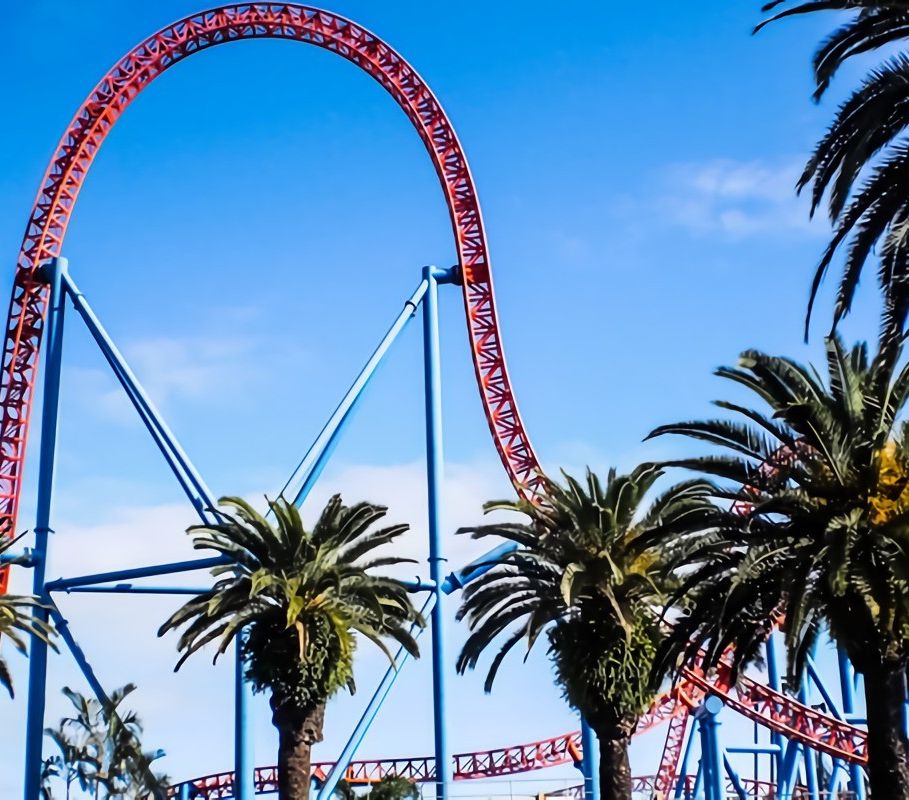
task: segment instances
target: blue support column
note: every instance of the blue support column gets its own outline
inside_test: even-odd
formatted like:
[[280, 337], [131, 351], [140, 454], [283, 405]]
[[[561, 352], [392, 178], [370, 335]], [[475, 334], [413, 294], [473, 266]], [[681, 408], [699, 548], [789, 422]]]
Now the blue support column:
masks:
[[[767, 664], [768, 680], [771, 689], [777, 692], [782, 692], [782, 684], [780, 678], [774, 636], [772, 632], [765, 643], [765, 659]], [[770, 777], [772, 782], [777, 780], [781, 770], [784, 747], [785, 742], [781, 734], [771, 731], [770, 735], [771, 743], [778, 748], [778, 755], [771, 760], [771, 773]]]
[[675, 789], [673, 796], [673, 800], [682, 800], [682, 796], [685, 791], [688, 778], [688, 772], [691, 754], [695, 737], [695, 733], [693, 727], [689, 724], [688, 736], [678, 774]]
[[584, 800], [599, 800], [600, 796], [598, 761], [598, 741], [596, 735], [586, 720], [582, 716], [581, 720], [582, 750], [583, 759], [582, 766], [582, 773], [584, 777]]
[[242, 656], [242, 642], [246, 636], [245, 629], [235, 638], [235, 760], [234, 791], [235, 800], [253, 800], [255, 792], [254, 772], [255, 768], [252, 744], [252, 738], [249, 734], [249, 719], [252, 695], [251, 687], [244, 677], [245, 669]]
[[[814, 751], [807, 747], [802, 747], [802, 753], [804, 765], [805, 781], [808, 790], [809, 800], [820, 800], [820, 792], [817, 771], [817, 765]], [[810, 705], [810, 695], [808, 683], [808, 675], [803, 676], [798, 696], [799, 701], [806, 706]], [[808, 657], [809, 675], [811, 674], [812, 664], [812, 655], [816, 650], [816, 641]]]
[[704, 778], [705, 800], [724, 800], [725, 796], [721, 751], [718, 732], [719, 724], [717, 717], [723, 707], [722, 699], [714, 695], [709, 695], [695, 713], [699, 726], [701, 745], [701, 771]]
[[442, 411], [439, 330], [438, 285], [454, 280], [453, 271], [445, 271], [429, 266], [423, 268], [423, 278], [428, 283], [423, 305], [424, 369], [428, 503], [429, 562], [430, 578], [434, 585], [435, 604], [432, 611], [432, 644], [434, 751], [436, 770], [436, 800], [446, 800], [452, 775], [452, 759], [447, 740], [445, 675], [448, 665], [445, 649], [444, 634], [445, 612], [442, 587], [445, 561], [442, 544], [442, 474], [443, 466]]
[[[855, 713], [855, 675], [853, 667], [846, 653], [842, 648], [837, 648], [838, 666], [844, 716], [849, 720]], [[866, 793], [865, 788], [864, 774], [862, 768], [856, 764], [849, 764], [849, 790], [854, 794], [855, 800], [865, 800]]]
[[[43, 600], [47, 599], [45, 584], [49, 536], [52, 531], [51, 518], [54, 480], [63, 338], [64, 309], [63, 276], [68, 266], [65, 258], [56, 258], [40, 268], [50, 288], [47, 321], [45, 331], [45, 370], [42, 414], [34, 556], [33, 594]], [[39, 800], [43, 748], [48, 646], [34, 635], [30, 642], [24, 792], [24, 800]], [[49, 620], [49, 611], [43, 608], [36, 608], [33, 614], [45, 622]]]

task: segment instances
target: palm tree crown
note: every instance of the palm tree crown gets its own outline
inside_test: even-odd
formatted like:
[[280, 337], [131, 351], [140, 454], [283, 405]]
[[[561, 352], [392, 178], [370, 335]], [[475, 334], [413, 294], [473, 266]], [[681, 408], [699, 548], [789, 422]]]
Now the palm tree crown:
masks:
[[[799, 181], [798, 190], [812, 185], [812, 215], [827, 195], [829, 216], [834, 225], [833, 235], [815, 271], [808, 311], [808, 319], [821, 282], [838, 252], [845, 248], [843, 269], [836, 297], [833, 328], [850, 310], [862, 270], [875, 251], [878, 255], [878, 277], [884, 296], [881, 342], [891, 343], [901, 338], [909, 309], [909, 151], [909, 145], [903, 135], [909, 123], [909, 58], [903, 53], [890, 58], [869, 73], [857, 90], [842, 104], [825, 136], [819, 141]], [[786, 0], [768, 3], [764, 9], [777, 12], [759, 28], [774, 20], [819, 11], [854, 11], [853, 16], [820, 45], [815, 56], [816, 99], [822, 97], [835, 73], [846, 59], [904, 39], [909, 33], [909, 2], [902, 0], [810, 0], [777, 10]]]
[[[898, 707], [909, 656], [909, 428], [898, 420], [909, 395], [909, 366], [894, 374], [891, 356], [879, 355], [869, 361], [864, 344], [847, 351], [838, 338], [827, 341], [827, 379], [791, 360], [748, 350], [735, 368], [722, 368], [717, 374], [740, 385], [758, 397], [767, 410], [722, 401], [716, 404], [739, 418], [665, 424], [650, 435], [678, 434], [715, 445], [720, 452], [670, 462], [709, 475], [713, 499], [655, 534], [676, 548], [673, 564], [683, 579], [672, 600], [681, 612], [657, 663], [669, 668], [697, 657], [704, 647], [708, 666], [728, 657], [735, 672], [756, 656], [776, 620], [781, 619], [789, 656], [790, 681], [796, 681], [821, 634], [827, 628], [865, 678], [873, 785], [876, 771], [905, 762], [905, 739], [899, 719], [895, 730], [883, 731], [895, 721], [872, 717]], [[903, 798], [907, 795], [880, 783], [874, 795]], [[894, 769], [909, 777], [906, 765]]]
[[409, 561], [395, 556], [377, 556], [372, 551], [397, 539], [409, 526], [397, 525], [374, 530], [373, 525], [385, 516], [386, 508], [365, 502], [347, 507], [336, 494], [329, 502], [311, 531], [305, 527], [296, 506], [283, 500], [268, 503], [275, 521], [274, 525], [239, 498], [223, 498], [220, 503], [236, 513], [223, 513], [219, 524], [190, 527], [196, 549], [214, 549], [231, 562], [212, 571], [218, 578], [211, 589], [186, 603], [166, 621], [159, 632], [184, 627], [177, 646], [183, 653], [176, 667], [208, 643], [217, 642], [214, 660], [246, 629], [241, 645], [249, 679], [257, 691], [269, 690], [274, 722], [282, 734], [282, 752], [289, 759], [299, 757], [295, 787], [283, 786], [281, 797], [301, 797], [308, 791], [308, 747], [320, 738], [325, 702], [342, 688], [354, 691], [353, 663], [357, 634], [373, 642], [392, 660], [385, 640], [391, 639], [416, 656], [419, 652], [410, 627], [424, 624], [401, 581], [374, 574], [372, 570]]
[[461, 529], [477, 538], [501, 537], [517, 544], [517, 549], [499, 558], [491, 569], [466, 587], [459, 618], [467, 620], [471, 631], [456, 662], [459, 672], [476, 666], [483, 652], [497, 639], [502, 643], [489, 668], [485, 685], [489, 692], [504, 657], [522, 640], [529, 651], [545, 631], [558, 682], [568, 702], [579, 710], [600, 738], [603, 796], [621, 797], [630, 791], [626, 744], [641, 713], [649, 706], [653, 696], [650, 680], [651, 665], [661, 634], [659, 619], [662, 598], [659, 580], [661, 568], [656, 552], [643, 543], [643, 533], [683, 512], [691, 487], [682, 485], [646, 508], [645, 496], [662, 473], [653, 464], [644, 464], [625, 476], [610, 470], [605, 486], [588, 470], [585, 485], [565, 474], [565, 486], [547, 480], [542, 504], [520, 501], [487, 503], [487, 511], [503, 509], [520, 512], [528, 518], [528, 523], [498, 523]]

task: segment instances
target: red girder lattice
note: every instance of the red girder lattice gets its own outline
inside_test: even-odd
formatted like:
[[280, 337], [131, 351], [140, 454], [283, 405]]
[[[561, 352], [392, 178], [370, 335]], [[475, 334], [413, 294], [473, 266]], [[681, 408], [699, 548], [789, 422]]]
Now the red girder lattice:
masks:
[[[9, 312], [0, 389], [0, 525], [10, 532], [15, 530], [30, 416], [48, 293], [36, 274], [37, 266], [61, 252], [64, 236], [77, 198], [91, 164], [110, 129], [132, 100], [162, 72], [190, 55], [216, 45], [242, 39], [275, 38], [305, 42], [336, 53], [364, 70], [384, 87], [410, 119], [430, 155], [443, 188], [454, 232], [476, 378], [493, 440], [510, 479], [520, 494], [532, 497], [541, 479], [538, 462], [522, 423], [506, 367], [496, 310], [489, 255], [477, 194], [463, 149], [438, 100], [413, 68], [385, 42], [352, 21], [311, 7], [286, 3], [231, 4], [188, 17], [159, 31], [129, 52], [101, 80], [77, 112], [63, 136], [45, 174], [29, 220], [19, 256]], [[6, 591], [8, 569], [0, 573], [0, 591]]]

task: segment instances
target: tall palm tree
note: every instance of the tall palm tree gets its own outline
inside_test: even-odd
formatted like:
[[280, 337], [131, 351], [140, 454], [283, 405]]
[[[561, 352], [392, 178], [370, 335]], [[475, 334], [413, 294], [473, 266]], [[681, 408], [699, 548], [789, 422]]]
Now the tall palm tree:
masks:
[[374, 569], [403, 563], [409, 559], [374, 554], [375, 549], [398, 539], [409, 527], [403, 524], [377, 529], [372, 527], [386, 515], [387, 508], [363, 502], [347, 507], [336, 494], [328, 503], [312, 530], [306, 529], [295, 506], [283, 500], [268, 503], [276, 524], [272, 524], [240, 498], [223, 498], [220, 503], [236, 513], [222, 513], [222, 523], [190, 527], [196, 549], [212, 549], [230, 559], [230, 564], [212, 570], [219, 578], [210, 590], [187, 602], [164, 623], [159, 633], [184, 626], [177, 648], [184, 651], [176, 667], [209, 642], [217, 642], [215, 661], [246, 628], [241, 644], [248, 676], [256, 690], [269, 692], [274, 724], [279, 732], [279, 800], [305, 800], [309, 795], [311, 745], [321, 740], [325, 702], [345, 687], [354, 692], [353, 662], [358, 635], [373, 642], [393, 661], [385, 640], [394, 640], [416, 656], [419, 652], [410, 627], [424, 624], [401, 581], [373, 574]]
[[[813, 215], [827, 195], [828, 214], [835, 228], [816, 270], [811, 291], [805, 333], [820, 284], [838, 252], [845, 250], [844, 264], [836, 296], [833, 328], [850, 311], [861, 274], [868, 260], [877, 252], [878, 278], [885, 298], [880, 342], [890, 346], [902, 337], [909, 311], [909, 144], [904, 135], [909, 124], [909, 54], [897, 53], [875, 67], [839, 109], [826, 134], [819, 141], [798, 183], [799, 191], [811, 185]], [[821, 98], [839, 67], [849, 58], [904, 41], [909, 34], [909, 2], [905, 0], [809, 0], [787, 5], [786, 0], [775, 0], [764, 7], [776, 13], [758, 28], [775, 20], [820, 11], [852, 11], [853, 15], [817, 48], [814, 60], [817, 99]]]
[[758, 407], [722, 401], [716, 403], [734, 418], [675, 423], [657, 428], [651, 435], [677, 434], [712, 445], [716, 451], [670, 462], [710, 478], [712, 500], [656, 533], [676, 548], [673, 565], [684, 579], [671, 601], [679, 605], [678, 620], [656, 663], [669, 668], [696, 657], [702, 647], [710, 667], [729, 657], [735, 673], [754, 658], [778, 618], [787, 643], [789, 683], [797, 686], [808, 656], [824, 629], [847, 653], [857, 671], [863, 674], [868, 726], [868, 772], [873, 796], [897, 800], [909, 799], [909, 747], [901, 718], [909, 653], [909, 427], [901, 418], [909, 392], [909, 365], [897, 372], [889, 355], [869, 359], [864, 344], [847, 350], [837, 337], [827, 340], [827, 379], [792, 360], [749, 350], [741, 356], [738, 368], [722, 368], [716, 373], [754, 394]]
[[489, 692], [504, 657], [523, 640], [529, 651], [545, 631], [556, 678], [568, 702], [581, 713], [600, 741], [600, 784], [604, 799], [627, 800], [632, 795], [628, 745], [639, 716], [652, 703], [651, 665], [662, 634], [659, 619], [662, 601], [659, 554], [642, 543], [642, 535], [656, 525], [666, 524], [683, 512], [700, 482], [681, 485], [648, 507], [644, 498], [662, 472], [652, 464], [643, 464], [624, 476], [610, 470], [605, 485], [588, 470], [584, 484], [565, 474], [565, 486], [546, 480], [543, 503], [536, 505], [523, 500], [487, 503], [485, 509], [518, 511], [528, 519], [526, 523], [498, 523], [461, 529], [476, 538], [502, 537], [518, 547], [498, 559], [492, 568], [466, 587], [458, 619], [466, 619], [471, 631], [456, 662], [459, 673], [476, 666], [482, 654], [497, 640], [502, 644], [491, 662], [484, 687]]
[[[40, 601], [32, 595], [21, 595], [5, 594], [0, 596], [0, 639], [7, 638], [21, 654], [27, 655], [28, 651], [27, 645], [28, 637], [34, 636], [49, 644], [53, 649], [57, 649], [51, 638], [56, 634], [51, 625], [35, 614], [36, 609], [42, 608]], [[8, 664], [4, 658], [0, 655], [0, 683], [9, 693], [12, 698], [14, 694], [12, 676]], [[0, 531], [0, 555], [7, 553], [23, 536], [8, 537]], [[7, 563], [16, 564], [15, 560]]]

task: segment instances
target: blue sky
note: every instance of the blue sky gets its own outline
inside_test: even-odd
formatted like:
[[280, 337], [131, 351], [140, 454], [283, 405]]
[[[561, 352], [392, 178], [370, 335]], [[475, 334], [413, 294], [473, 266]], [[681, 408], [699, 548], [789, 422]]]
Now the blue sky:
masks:
[[[821, 18], [780, 25], [752, 38], [759, 3], [578, 3], [569, 14], [550, 4], [513, 2], [441, 4], [339, 0], [330, 8], [371, 28], [408, 58], [438, 95], [460, 135], [477, 182], [489, 236], [504, 340], [520, 407], [538, 452], [548, 467], [624, 466], [677, 451], [672, 442], [640, 443], [655, 424], [704, 413], [723, 389], [710, 372], [752, 346], [805, 358], [817, 355], [830, 304], [822, 301], [811, 347], [801, 344], [801, 325], [809, 279], [827, 230], [792, 193], [798, 170], [854, 72], [846, 70], [822, 107], [810, 103], [809, 53], [830, 22]], [[293, 43], [257, 41], [216, 48], [186, 61], [156, 80], [118, 122], [91, 170], [65, 244], [72, 272], [216, 492], [258, 496], [279, 486], [417, 282], [422, 263], [450, 264], [454, 254], [447, 217], [431, 164], [404, 115], [371, 79], [331, 54]], [[76, 318], [68, 326], [52, 575], [169, 560], [189, 552], [182, 528], [192, 520], [177, 490]], [[24, 223], [48, 159], [73, 112], [107, 68], [145, 35], [200, 8], [195, 2], [36, 1], [7, 8], [7, 45], [0, 54], [0, 99], [7, 111], [0, 165], [0, 236], [7, 292]], [[203, 658], [172, 677], [173, 641], [152, 638], [171, 601], [72, 598], [60, 600], [105, 683], [139, 682], [136, 704], [148, 723], [148, 741], [169, 751], [165, 767], [177, 779], [230, 768], [229, 663], [212, 670]], [[416, 529], [406, 547], [422, 556], [423, 506], [420, 338], [414, 325], [382, 369], [313, 501], [340, 487], [349, 498], [383, 501]], [[507, 494], [473, 384], [460, 297], [448, 288], [442, 298], [449, 528], [477, 519], [483, 499]], [[450, 737], [456, 752], [554, 735], [574, 727], [539, 654], [508, 666], [493, 697], [483, 696], [478, 675], [456, 680]], [[374, 757], [430, 753], [428, 662], [407, 673], [361, 753]], [[22, 660], [14, 658], [20, 692], [0, 733], [0, 793], [18, 792], [25, 685]], [[369, 693], [333, 705], [319, 758], [331, 757]], [[847, 334], [874, 338], [874, 295], [869, 286]], [[271, 762], [275, 745], [264, 702], [256, 713], [258, 762]], [[36, 449], [32, 446], [22, 526], [31, 526]], [[79, 680], [62, 656], [52, 661], [52, 687]], [[366, 689], [382, 667], [380, 657], [363, 652], [361, 687]], [[635, 749], [635, 771], [654, 770], [654, 745]], [[451, 562], [470, 557], [472, 544], [451, 540]], [[52, 694], [50, 721], [63, 708]]]

